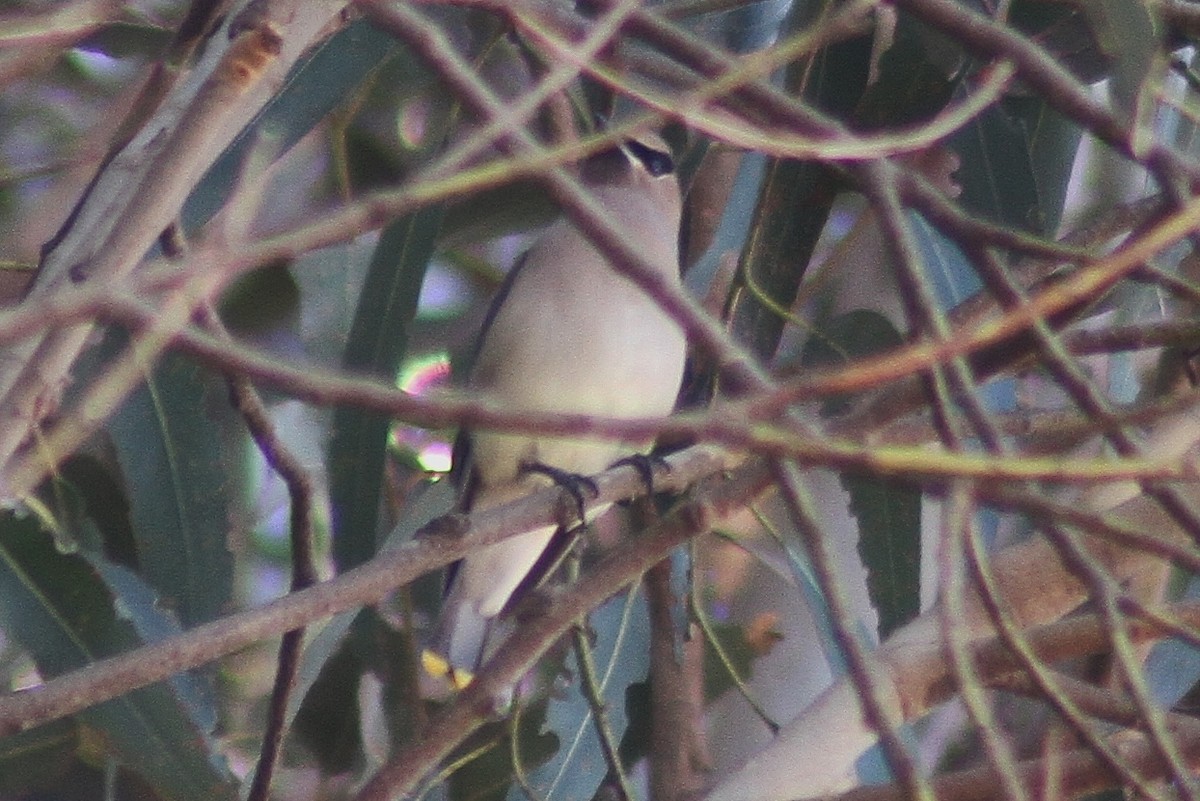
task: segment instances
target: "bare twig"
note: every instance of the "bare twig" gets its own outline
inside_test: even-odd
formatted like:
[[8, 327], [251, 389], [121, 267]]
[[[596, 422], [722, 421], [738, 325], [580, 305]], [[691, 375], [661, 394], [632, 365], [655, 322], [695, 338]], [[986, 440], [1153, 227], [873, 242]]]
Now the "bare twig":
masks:
[[576, 659], [581, 691], [588, 703], [599, 743], [609, 768], [609, 774], [617, 789], [619, 801], [635, 801], [637, 795], [633, 792], [627, 772], [621, 761], [619, 751], [619, 736], [612, 727], [604, 698], [604, 687], [597, 670], [585, 623], [579, 620], [571, 630], [572, 644]]
[[977, 510], [969, 487], [957, 483], [950, 488], [944, 510], [945, 522], [938, 555], [939, 573], [943, 578], [939, 607], [942, 634], [945, 639], [947, 658], [965, 707], [978, 732], [992, 767], [999, 775], [1007, 796], [1015, 801], [1028, 801], [1030, 796], [1018, 778], [1017, 758], [996, 720], [970, 656], [971, 631], [963, 623], [965, 616], [966, 581], [963, 543], [973, 536]]
[[951, 36], [969, 50], [984, 57], [1011, 61], [1016, 65], [1020, 78], [1036, 90], [1040, 96], [1066, 116], [1078, 122], [1107, 143], [1135, 160], [1145, 164], [1157, 175], [1164, 188], [1172, 186], [1172, 177], [1186, 177], [1193, 185], [1200, 181], [1200, 165], [1160, 139], [1144, 144], [1144, 149], [1136, 146], [1131, 128], [1132, 122], [1096, 98], [1057, 60], [1040, 46], [1001, 21], [994, 20], [979, 12], [945, 0], [901, 0], [898, 5], [920, 19]]
[[[1058, 756], [1061, 774], [1058, 789], [1061, 797], [1085, 797], [1103, 790], [1120, 786], [1120, 779], [1089, 749], [1079, 748]], [[932, 780], [935, 797], [960, 801], [999, 801], [1010, 796], [1006, 794], [1007, 785], [997, 783], [994, 769], [990, 765], [939, 776]], [[1131, 704], [1091, 685], [1060, 675], [1057, 679], [1080, 707], [1131, 726], [1136, 725], [1136, 713]], [[1123, 731], [1110, 737], [1111, 748], [1120, 750], [1137, 773], [1151, 780], [1165, 778], [1165, 767], [1148, 741], [1130, 731]], [[1200, 735], [1193, 720], [1176, 715], [1172, 719], [1173, 734], [1193, 769], [1200, 764]], [[1047, 762], [1041, 758], [1025, 760], [1017, 764], [1015, 778], [1024, 789], [1025, 794], [1035, 797], [1045, 789]], [[841, 801], [900, 801], [906, 797], [904, 789], [897, 785], [876, 785], [856, 789], [831, 797]], [[1030, 695], [1034, 691], [1027, 681], [1015, 678], [997, 685]]]
[[[314, 555], [315, 482], [311, 474], [279, 437], [265, 404], [249, 379], [241, 375], [230, 375], [228, 379], [232, 399], [266, 462], [287, 485], [290, 503], [290, 527], [292, 573], [290, 588], [293, 593], [314, 585], [318, 578]], [[247, 797], [249, 801], [267, 801], [275, 766], [281, 752], [285, 732], [287, 708], [299, 665], [305, 629], [297, 628], [283, 633], [279, 649], [275, 679], [268, 708], [267, 723], [259, 758]], [[214, 308], [207, 309], [207, 323], [222, 339], [232, 340], [220, 321]]]
[[[107, 166], [90, 191], [88, 203], [78, 209], [70, 226], [46, 254], [31, 298], [93, 280], [111, 280], [132, 271], [161, 232], [174, 219], [188, 193], [210, 163], [280, 85], [288, 69], [343, 5], [329, 0], [318, 3], [279, 0], [255, 6], [262, 14], [233, 32], [224, 46], [211, 45], [195, 79], [180, 85], [177, 102], [166, 101], [157, 124], [145, 126]], [[46, 331], [43, 337], [7, 352], [0, 375], [0, 495], [10, 499], [24, 493], [11, 489], [7, 466], [30, 431], [57, 402], [72, 364], [86, 340], [91, 326], [78, 325]]]

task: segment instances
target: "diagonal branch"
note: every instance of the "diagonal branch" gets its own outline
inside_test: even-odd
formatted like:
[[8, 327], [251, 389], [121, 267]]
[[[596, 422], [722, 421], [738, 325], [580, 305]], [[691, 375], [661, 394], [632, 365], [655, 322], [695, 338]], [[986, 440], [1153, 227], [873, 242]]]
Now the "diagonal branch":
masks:
[[[305, 3], [298, 0], [260, 0], [254, 3], [251, 16], [234, 15], [207, 51], [201, 65], [164, 102], [160, 110], [105, 167], [66, 230], [45, 255], [30, 298], [93, 282], [110, 281], [132, 272], [162, 231], [172, 222], [195, 183], [225, 147], [281, 85], [288, 70], [336, 16], [343, 4], [332, 0]], [[46, 331], [44, 335], [9, 351], [0, 365], [0, 498], [13, 499], [8, 473], [8, 463], [32, 430], [57, 403], [74, 362], [88, 338], [91, 325], [82, 324]]]
[[[54, 679], [32, 689], [0, 696], [0, 737], [54, 720], [236, 652], [256, 642], [349, 610], [381, 602], [398, 587], [461, 558], [473, 550], [537, 528], [557, 523], [562, 499], [560, 489], [547, 488], [521, 500], [465, 518], [438, 519], [426, 526], [421, 536], [342, 575], [262, 606], [222, 618], [168, 639]], [[724, 457], [709, 448], [694, 448], [667, 458], [672, 469], [656, 481], [656, 490], [680, 491], [701, 478], [728, 466]], [[597, 477], [599, 495], [587, 499], [588, 506], [606, 505], [643, 494], [646, 488], [636, 470], [624, 466]]]

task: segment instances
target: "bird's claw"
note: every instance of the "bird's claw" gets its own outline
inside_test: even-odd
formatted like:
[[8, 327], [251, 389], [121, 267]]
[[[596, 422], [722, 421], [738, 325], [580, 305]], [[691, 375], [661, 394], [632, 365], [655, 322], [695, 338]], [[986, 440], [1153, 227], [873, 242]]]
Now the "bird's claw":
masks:
[[622, 458], [610, 465], [610, 469], [621, 466], [630, 466], [637, 471], [645, 487], [647, 496], [651, 496], [655, 493], [654, 478], [654, 468], [660, 468], [667, 472], [671, 470], [670, 464], [662, 456], [642, 454], [634, 454]]
[[529, 473], [535, 473], [547, 476], [558, 486], [570, 494], [574, 501], [580, 525], [586, 524], [585, 508], [586, 502], [584, 495], [585, 490], [591, 494], [593, 498], [599, 496], [599, 488], [595, 481], [587, 476], [563, 470], [547, 465], [539, 463], [529, 463], [522, 466], [522, 472]]

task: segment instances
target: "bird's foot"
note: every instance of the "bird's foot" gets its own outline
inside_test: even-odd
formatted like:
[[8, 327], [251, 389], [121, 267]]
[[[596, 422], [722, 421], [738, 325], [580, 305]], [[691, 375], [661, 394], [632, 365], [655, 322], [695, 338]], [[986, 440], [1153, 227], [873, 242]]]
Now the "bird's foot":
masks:
[[574, 500], [580, 527], [586, 524], [584, 491], [590, 493], [593, 498], [599, 496], [599, 489], [595, 481], [587, 476], [563, 470], [547, 465], [539, 463], [528, 463], [521, 466], [524, 473], [535, 473], [547, 476], [558, 486], [565, 490]]
[[641, 478], [646, 491], [646, 496], [653, 496], [655, 491], [654, 480], [654, 472], [657, 467], [669, 473], [672, 467], [662, 456], [642, 454], [634, 454], [615, 461], [610, 467], [629, 466], [634, 468]]

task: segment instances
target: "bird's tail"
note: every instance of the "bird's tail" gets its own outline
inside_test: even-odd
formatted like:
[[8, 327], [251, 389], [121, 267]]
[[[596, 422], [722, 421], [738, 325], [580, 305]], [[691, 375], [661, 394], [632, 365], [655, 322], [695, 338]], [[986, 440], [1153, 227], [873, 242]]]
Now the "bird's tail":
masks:
[[453, 670], [473, 672], [479, 668], [490, 629], [493, 620], [480, 614], [471, 599], [460, 597], [452, 590], [444, 604], [432, 642], [432, 649], [446, 659]]

